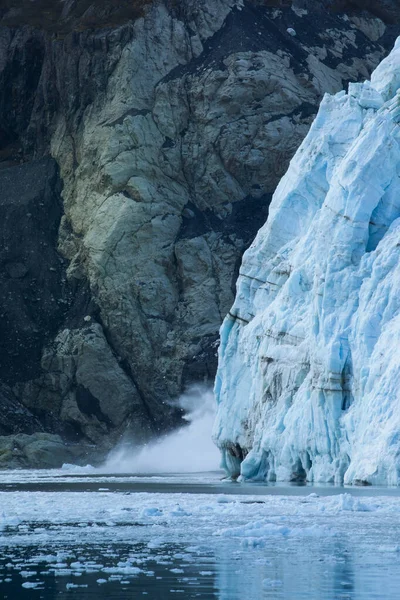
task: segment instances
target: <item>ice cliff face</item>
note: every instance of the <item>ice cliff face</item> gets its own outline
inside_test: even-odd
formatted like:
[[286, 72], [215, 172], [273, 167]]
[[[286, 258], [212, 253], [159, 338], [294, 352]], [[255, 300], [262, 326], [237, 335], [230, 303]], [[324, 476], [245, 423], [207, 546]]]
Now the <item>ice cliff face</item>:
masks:
[[[214, 379], [218, 329], [234, 298], [234, 284], [242, 254], [266, 219], [271, 196], [296, 149], [306, 135], [323, 93], [341, 90], [345, 81], [365, 79], [394, 43], [392, 24], [399, 16], [350, 9], [350, 4], [331, 11], [330, 2], [300, 1], [237, 2], [233, 0], [132, 0], [110, 1], [6, 0], [0, 9], [0, 279], [0, 382], [0, 402], [22, 416], [12, 420], [9, 409], [0, 415], [0, 433], [29, 434], [34, 430], [61, 435], [64, 440], [106, 452], [126, 430], [137, 442], [174, 426], [179, 418], [168, 403], [190, 382]], [[16, 455], [9, 439], [10, 453], [0, 453], [0, 464], [8, 464]], [[16, 444], [24, 455], [25, 437]]]
[[309, 133], [293, 159], [272, 200], [269, 219], [245, 254], [240, 271], [235, 302], [221, 329], [221, 345], [216, 390], [219, 406], [214, 435], [223, 451], [226, 469], [234, 475], [271, 480], [298, 480], [400, 484], [400, 360], [398, 352], [400, 333], [400, 38], [394, 49], [364, 84], [350, 84], [348, 94], [326, 95]]

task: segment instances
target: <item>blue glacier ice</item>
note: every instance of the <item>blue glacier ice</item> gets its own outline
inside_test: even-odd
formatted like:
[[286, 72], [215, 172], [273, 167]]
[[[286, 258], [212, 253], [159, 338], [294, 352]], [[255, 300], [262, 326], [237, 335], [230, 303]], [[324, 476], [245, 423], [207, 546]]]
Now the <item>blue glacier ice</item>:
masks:
[[373, 73], [370, 82], [349, 85], [349, 91], [325, 96], [308, 135], [294, 157], [273, 198], [269, 218], [244, 256], [237, 285], [235, 302], [221, 329], [219, 365], [215, 388], [218, 408], [213, 437], [223, 453], [223, 466], [231, 475], [272, 481], [303, 479], [318, 482], [400, 484], [400, 74], [400, 37], [392, 52]]

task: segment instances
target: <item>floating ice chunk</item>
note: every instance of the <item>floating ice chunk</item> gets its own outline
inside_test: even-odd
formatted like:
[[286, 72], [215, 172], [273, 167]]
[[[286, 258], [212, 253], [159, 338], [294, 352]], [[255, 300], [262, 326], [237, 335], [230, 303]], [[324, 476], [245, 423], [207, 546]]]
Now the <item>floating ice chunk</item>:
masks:
[[141, 517], [151, 517], [160, 516], [163, 514], [162, 510], [156, 507], [147, 507], [149, 508], [144, 508], [141, 512]]
[[170, 515], [177, 517], [181, 517], [190, 516], [191, 513], [188, 512], [183, 509], [182, 508], [181, 506], [177, 505], [175, 509], [170, 512]]
[[233, 499], [227, 496], [222, 496], [222, 495], [217, 497], [217, 502], [221, 504], [228, 504], [234, 501], [235, 500], [231, 500]]
[[126, 565], [128, 566], [107, 567], [101, 570], [105, 573], [107, 573], [111, 575], [121, 575], [125, 576], [129, 575], [132, 576], [136, 576], [141, 573], [143, 573], [143, 570], [137, 567], [135, 567], [131, 565]]
[[263, 537], [280, 535], [285, 536], [289, 535], [291, 531], [289, 527], [276, 525], [277, 524], [260, 521], [260, 522], [249, 523], [245, 525], [237, 527], [233, 527], [225, 529], [217, 530], [214, 535], [219, 535], [225, 537], [257, 537], [261, 538]]
[[65, 471], [77, 473], [90, 473], [94, 471], [95, 471], [95, 467], [91, 466], [93, 465], [80, 466], [67, 463], [64, 463], [61, 468], [62, 471]]
[[24, 582], [22, 585], [23, 588], [28, 589], [34, 589], [44, 585], [44, 582]]
[[262, 581], [263, 588], [272, 588], [280, 587], [284, 584], [283, 583], [281, 580], [276, 580], [268, 578], [267, 578]]
[[377, 510], [377, 506], [373, 503], [367, 504], [363, 502], [358, 498], [346, 493], [338, 496], [332, 503], [337, 504], [338, 510], [357, 512], [373, 512]]

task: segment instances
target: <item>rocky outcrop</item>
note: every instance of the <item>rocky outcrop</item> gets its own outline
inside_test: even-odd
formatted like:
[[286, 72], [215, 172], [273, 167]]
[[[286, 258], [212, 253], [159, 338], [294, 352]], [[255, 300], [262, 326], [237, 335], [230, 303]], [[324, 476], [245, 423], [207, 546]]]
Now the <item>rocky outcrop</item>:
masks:
[[[48, 8], [41, 28], [29, 10], [19, 14], [12, 2], [3, 10], [0, 34], [0, 158], [0, 209], [5, 211], [1, 227], [4, 240], [20, 239], [1, 259], [1, 277], [4, 296], [1, 375], [21, 403], [36, 416], [45, 430], [81, 444], [96, 443], [109, 448], [127, 428], [134, 439], [142, 440], [176, 425], [181, 415], [169, 405], [187, 383], [214, 378], [218, 329], [233, 300], [238, 265], [244, 251], [267, 216], [271, 195], [309, 127], [323, 93], [339, 91], [347, 81], [366, 78], [392, 44], [395, 35], [391, 25], [358, 8], [328, 7], [318, 2], [239, 2], [232, 0], [132, 3], [88, 2], [83, 13], [75, 2], [65, 2], [60, 13]], [[22, 191], [7, 183], [16, 180]]]

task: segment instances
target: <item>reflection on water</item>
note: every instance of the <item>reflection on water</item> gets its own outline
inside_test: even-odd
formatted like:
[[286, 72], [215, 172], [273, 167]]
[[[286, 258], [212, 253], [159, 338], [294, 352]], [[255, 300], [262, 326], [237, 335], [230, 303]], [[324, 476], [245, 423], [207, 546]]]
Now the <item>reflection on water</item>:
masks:
[[178, 598], [214, 598], [219, 596], [214, 591], [215, 571], [213, 558], [201, 552], [196, 557], [185, 552], [184, 548], [172, 547], [150, 551], [147, 547], [133, 546], [90, 547], [74, 547], [54, 553], [54, 549], [47, 547], [48, 556], [33, 547], [13, 552], [11, 549], [1, 557], [0, 586], [0, 597], [9, 600], [18, 600], [25, 597], [33, 600], [42, 598], [47, 600], [76, 598], [123, 599], [142, 596], [151, 599], [176, 600], [178, 594]]
[[0, 554], [0, 597], [5, 600], [36, 599], [48, 600], [70, 598], [78, 599], [119, 600], [143, 597], [154, 600], [190, 599], [247, 600], [271, 599], [294, 600], [331, 600], [335, 599], [362, 600], [393, 600], [399, 598], [400, 582], [400, 562], [398, 553], [386, 553], [376, 556], [373, 538], [369, 548], [357, 547], [357, 540], [333, 538], [303, 541], [278, 540], [265, 547], [238, 547], [233, 543], [222, 543], [212, 550], [205, 546], [187, 545], [173, 546], [163, 543], [153, 548], [137, 544], [132, 545], [82, 546], [77, 544], [67, 548], [46, 547], [4, 548]]
[[254, 600], [262, 599], [303, 600], [376, 600], [393, 600], [399, 598], [400, 582], [400, 562], [397, 556], [391, 557], [385, 556], [383, 560], [378, 560], [372, 549], [369, 557], [364, 555], [364, 549], [359, 553], [354, 545], [350, 551], [346, 541], [324, 541], [309, 545], [299, 544], [291, 548], [283, 545], [271, 547], [261, 556], [249, 552], [254, 561], [243, 563], [243, 553], [233, 553], [233, 562], [227, 555], [219, 557], [216, 570], [216, 587], [218, 591], [217, 598], [221, 600], [239, 600], [243, 598]]

